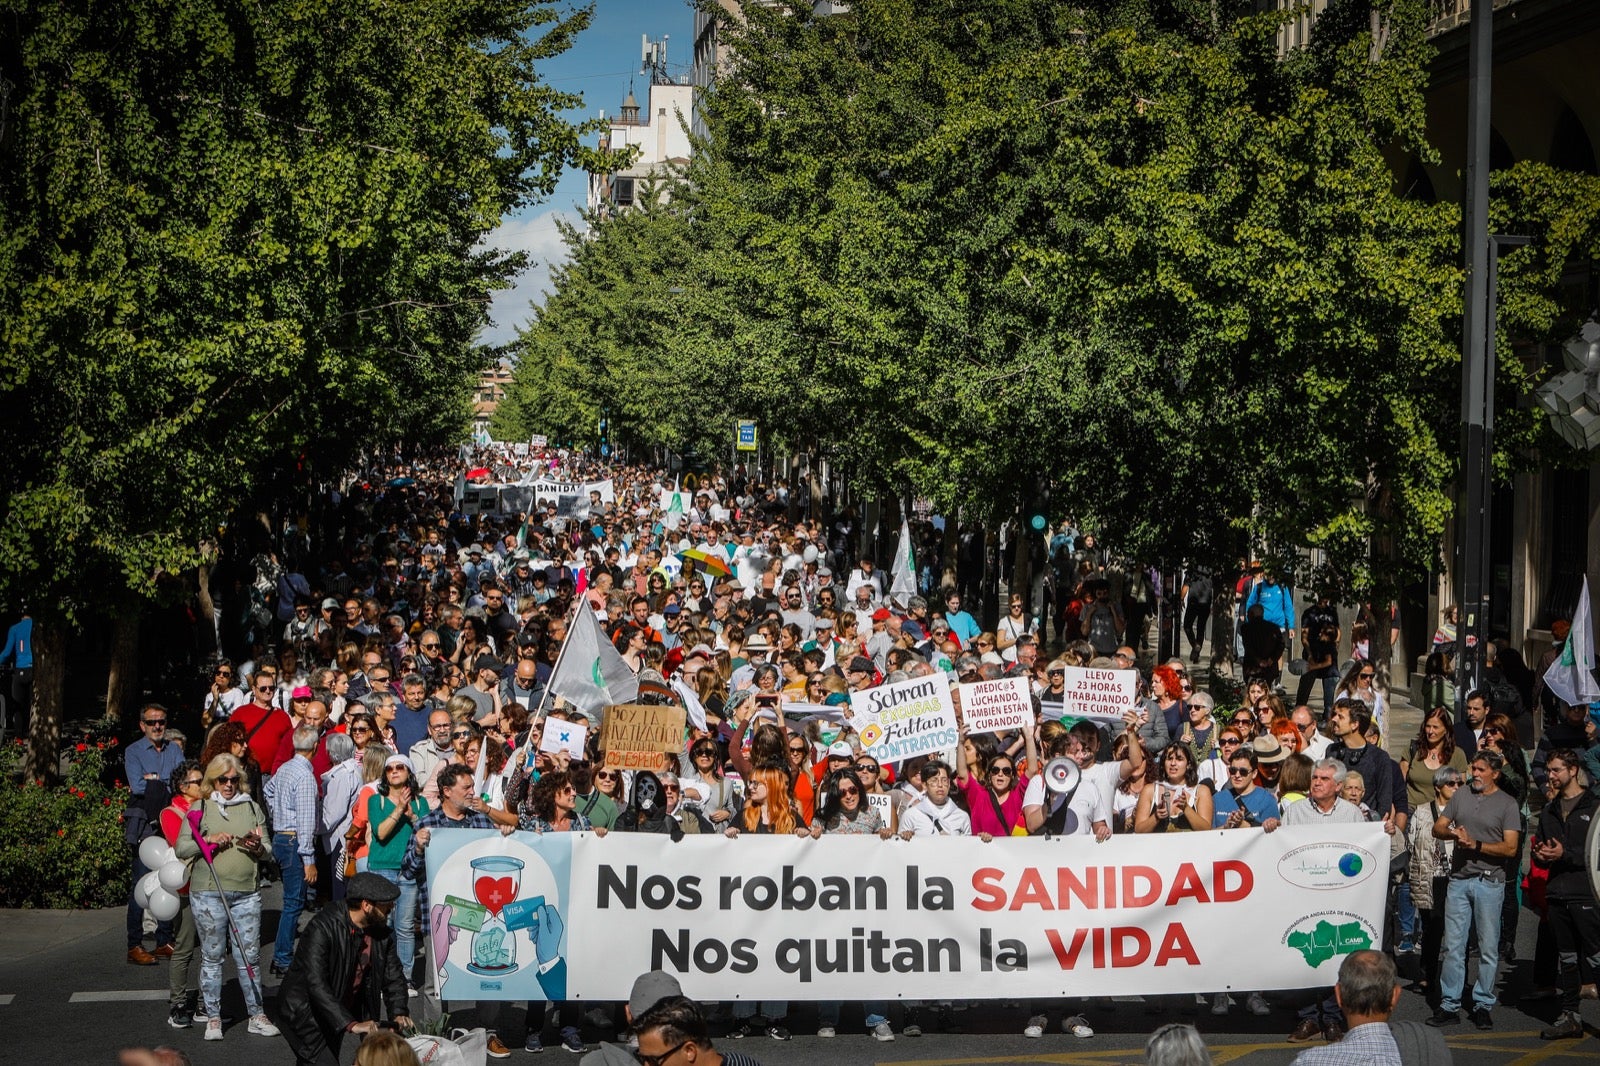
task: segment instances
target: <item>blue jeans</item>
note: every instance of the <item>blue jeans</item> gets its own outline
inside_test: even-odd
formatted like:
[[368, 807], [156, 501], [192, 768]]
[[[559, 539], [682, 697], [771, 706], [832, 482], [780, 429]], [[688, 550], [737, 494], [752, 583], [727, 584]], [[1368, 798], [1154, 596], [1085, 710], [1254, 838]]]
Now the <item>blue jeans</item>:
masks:
[[1501, 918], [1505, 889], [1504, 882], [1475, 877], [1449, 880], [1445, 908], [1445, 922], [1440, 983], [1441, 1009], [1453, 1012], [1461, 1008], [1466, 975], [1467, 939], [1470, 925], [1475, 924], [1480, 958], [1476, 980], [1472, 989], [1473, 1006], [1490, 1010], [1496, 1003], [1495, 984], [1499, 953]]
[[[862, 1004], [865, 1016], [865, 1027], [870, 1030], [880, 1023], [887, 1021], [888, 1002], [884, 1001], [866, 1001]], [[838, 1027], [843, 1001], [821, 1001], [818, 1006], [819, 1026]]]
[[264, 1013], [257, 969], [259, 959], [261, 898], [258, 892], [191, 893], [190, 903], [200, 940], [201, 960], [199, 983], [201, 1002], [208, 1017], [219, 1018], [222, 981], [222, 963], [228, 952], [230, 938], [227, 916], [230, 912], [239, 937], [233, 943], [233, 953], [249, 1015], [253, 1017]]
[[770, 1023], [777, 1022], [787, 1016], [787, 1001], [763, 1001], [758, 1004], [756, 1001], [742, 1000], [735, 1003], [732, 1010], [732, 1018], [742, 1021], [757, 1016], [759, 1007], [759, 1015]]
[[283, 900], [282, 912], [277, 930], [273, 964], [285, 970], [292, 962], [299, 918], [306, 905], [305, 863], [298, 851], [297, 836], [277, 831], [273, 838], [273, 853], [282, 870]]
[[1397, 915], [1401, 938], [1414, 940], [1420, 935], [1421, 923], [1412, 898], [1410, 881], [1405, 881], [1400, 884], [1397, 895]]
[[413, 963], [415, 951], [416, 920], [419, 890], [415, 880], [402, 877], [399, 870], [377, 869], [372, 872], [399, 886], [400, 895], [393, 913], [397, 954], [408, 984], [413, 978]]

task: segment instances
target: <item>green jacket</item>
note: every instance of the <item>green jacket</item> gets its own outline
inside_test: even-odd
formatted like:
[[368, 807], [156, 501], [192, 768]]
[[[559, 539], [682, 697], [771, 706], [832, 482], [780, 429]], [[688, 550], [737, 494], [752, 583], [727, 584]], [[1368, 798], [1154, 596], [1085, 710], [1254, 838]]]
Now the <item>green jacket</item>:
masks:
[[[191, 832], [183, 832], [174, 847], [177, 857], [186, 860], [194, 859], [190, 883], [190, 892], [255, 892], [258, 887], [258, 866], [256, 861], [239, 848], [231, 846], [213, 853], [209, 867], [202, 855], [200, 845]], [[266, 817], [253, 798], [224, 808], [209, 796], [203, 803], [200, 830], [202, 838], [223, 832], [238, 839], [259, 828], [265, 838]], [[270, 839], [263, 842], [270, 848]]]

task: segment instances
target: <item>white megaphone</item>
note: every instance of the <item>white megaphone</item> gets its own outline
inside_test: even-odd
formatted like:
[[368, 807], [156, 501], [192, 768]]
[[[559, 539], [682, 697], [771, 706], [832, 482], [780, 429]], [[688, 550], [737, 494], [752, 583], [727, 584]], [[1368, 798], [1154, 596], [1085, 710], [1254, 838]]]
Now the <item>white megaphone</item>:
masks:
[[1064, 794], [1076, 788], [1082, 775], [1080, 769], [1075, 761], [1066, 757], [1057, 757], [1046, 764], [1042, 774], [1046, 788], [1053, 793]]

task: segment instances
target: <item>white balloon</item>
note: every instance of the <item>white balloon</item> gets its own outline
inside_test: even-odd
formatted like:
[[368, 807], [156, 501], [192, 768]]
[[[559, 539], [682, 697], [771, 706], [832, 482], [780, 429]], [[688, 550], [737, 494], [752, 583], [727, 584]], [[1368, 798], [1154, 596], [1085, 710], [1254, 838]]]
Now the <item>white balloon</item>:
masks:
[[160, 886], [170, 892], [175, 893], [187, 883], [189, 876], [188, 866], [180, 860], [175, 858], [162, 866], [157, 872]]
[[807, 545], [802, 552], [802, 557], [805, 563], [809, 564], [817, 561], [818, 554], [817, 549], [814, 545]]
[[146, 838], [140, 845], [138, 852], [139, 858], [146, 868], [150, 870], [158, 870], [173, 855], [172, 850], [163, 837], [157, 836], [152, 836]]
[[177, 917], [181, 908], [181, 902], [178, 896], [159, 886], [150, 895], [147, 908], [153, 917], [160, 921], [169, 921]]
[[147, 907], [152, 891], [160, 888], [157, 872], [152, 871], [141, 877], [135, 886], [133, 895], [136, 905], [142, 908]]

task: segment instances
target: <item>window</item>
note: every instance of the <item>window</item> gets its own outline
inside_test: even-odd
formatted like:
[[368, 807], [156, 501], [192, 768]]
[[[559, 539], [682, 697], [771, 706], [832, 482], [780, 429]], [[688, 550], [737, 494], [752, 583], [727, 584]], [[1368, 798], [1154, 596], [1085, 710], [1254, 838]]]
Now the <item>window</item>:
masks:
[[635, 200], [635, 179], [630, 177], [617, 177], [613, 179], [612, 202], [619, 206], [632, 206]]

